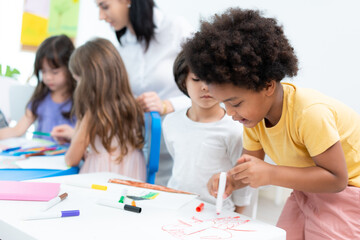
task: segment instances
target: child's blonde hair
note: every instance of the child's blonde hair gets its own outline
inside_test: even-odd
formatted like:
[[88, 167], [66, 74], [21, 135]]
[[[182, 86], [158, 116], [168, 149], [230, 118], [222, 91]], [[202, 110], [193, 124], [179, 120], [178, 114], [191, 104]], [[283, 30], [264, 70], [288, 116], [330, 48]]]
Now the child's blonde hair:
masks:
[[90, 142], [95, 151], [94, 143], [96, 136], [99, 136], [104, 147], [108, 152], [112, 152], [111, 143], [115, 136], [120, 144], [121, 154], [118, 159], [120, 161], [128, 152], [128, 145], [136, 149], [142, 149], [144, 142], [143, 132], [144, 122], [144, 118], [142, 109], [135, 99], [131, 91], [126, 70], [123, 62], [117, 50], [111, 42], [105, 39], [100, 38], [96, 38], [77, 48], [71, 56], [69, 66], [72, 74], [78, 76], [80, 80], [75, 92], [74, 103], [75, 113], [79, 121], [84, 118], [85, 113], [90, 113], [90, 116], [87, 130]]

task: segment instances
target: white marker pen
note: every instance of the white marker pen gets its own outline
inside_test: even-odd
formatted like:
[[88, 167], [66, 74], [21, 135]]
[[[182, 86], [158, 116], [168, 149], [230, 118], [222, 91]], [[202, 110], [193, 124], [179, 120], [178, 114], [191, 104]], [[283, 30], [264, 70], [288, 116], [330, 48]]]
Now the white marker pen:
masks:
[[221, 213], [223, 202], [223, 196], [225, 191], [226, 181], [226, 174], [227, 176], [226, 172], [221, 172], [220, 174], [218, 188], [218, 192], [216, 202], [216, 213], [219, 215]]

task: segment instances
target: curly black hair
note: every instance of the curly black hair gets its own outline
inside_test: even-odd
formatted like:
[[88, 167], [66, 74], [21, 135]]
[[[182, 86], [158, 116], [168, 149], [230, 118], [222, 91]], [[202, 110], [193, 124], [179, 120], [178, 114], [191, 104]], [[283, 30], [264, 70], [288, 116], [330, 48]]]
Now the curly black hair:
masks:
[[188, 39], [183, 45], [186, 61], [191, 69], [200, 79], [205, 81], [209, 84], [213, 83], [218, 84], [230, 83], [236, 86], [257, 91], [263, 90], [272, 79], [279, 82], [286, 76], [292, 77], [297, 75], [298, 67], [298, 61], [293, 48], [284, 34], [282, 26], [278, 25], [275, 19], [262, 17], [260, 12], [255, 10], [245, 10], [238, 8], [230, 8], [221, 15], [214, 15], [210, 21], [201, 21], [200, 31], [196, 33], [192, 39]]

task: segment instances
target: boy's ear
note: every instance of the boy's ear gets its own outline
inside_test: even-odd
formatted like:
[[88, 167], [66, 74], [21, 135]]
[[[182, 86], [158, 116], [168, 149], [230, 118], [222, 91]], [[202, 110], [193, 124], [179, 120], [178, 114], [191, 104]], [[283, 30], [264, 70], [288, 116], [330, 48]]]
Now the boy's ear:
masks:
[[269, 96], [273, 95], [277, 86], [277, 82], [274, 80], [270, 80], [272, 81], [268, 82], [266, 87], [265, 88], [266, 95]]

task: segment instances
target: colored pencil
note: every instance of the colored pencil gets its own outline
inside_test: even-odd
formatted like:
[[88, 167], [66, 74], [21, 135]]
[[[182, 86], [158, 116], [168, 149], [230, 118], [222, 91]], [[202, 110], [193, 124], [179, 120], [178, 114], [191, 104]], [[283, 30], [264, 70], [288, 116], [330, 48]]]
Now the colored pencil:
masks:
[[34, 131], [33, 134], [36, 135], [45, 136], [49, 136], [50, 138], [51, 134], [49, 133], [37, 131]]

